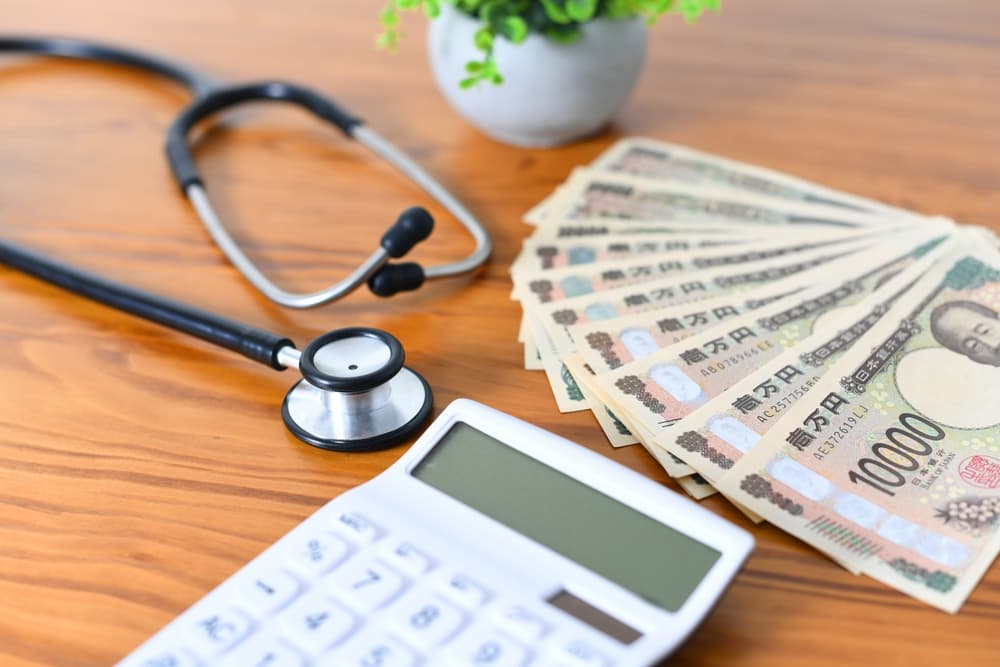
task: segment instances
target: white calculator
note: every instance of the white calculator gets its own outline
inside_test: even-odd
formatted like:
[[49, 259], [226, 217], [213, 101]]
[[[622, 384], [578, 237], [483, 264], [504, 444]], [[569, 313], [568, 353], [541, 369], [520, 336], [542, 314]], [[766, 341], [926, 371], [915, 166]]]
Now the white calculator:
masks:
[[376, 478], [332, 500], [157, 633], [118, 665], [122, 667], [185, 667], [203, 665], [234, 667], [631, 667], [653, 665], [671, 653], [703, 619], [749, 554], [754, 542], [748, 533], [646, 478], [583, 447], [500, 412], [466, 399], [453, 402], [399, 461]]

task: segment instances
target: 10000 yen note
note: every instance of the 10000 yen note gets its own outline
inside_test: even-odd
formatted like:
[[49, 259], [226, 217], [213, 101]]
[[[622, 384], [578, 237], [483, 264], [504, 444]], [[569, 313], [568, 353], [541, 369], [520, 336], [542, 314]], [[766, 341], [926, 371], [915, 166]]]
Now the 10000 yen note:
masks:
[[719, 482], [720, 490], [783, 529], [863, 573], [945, 611], [956, 612], [1000, 550], [1000, 252], [986, 245], [939, 262], [870, 329], [811, 390], [808, 399], [799, 401]]
[[878, 232], [869, 232], [859, 234], [829, 233], [806, 239], [796, 236], [776, 242], [772, 240], [732, 247], [714, 247], [681, 251], [672, 251], [623, 260], [615, 260], [546, 270], [521, 272], [513, 275], [513, 297], [518, 300], [539, 303], [550, 303], [582, 295], [655, 280], [666, 276], [723, 266], [734, 266], [816, 250], [833, 249], [863, 240], [877, 241]]
[[[647, 139], [627, 138], [618, 141], [592, 162], [591, 167], [595, 170], [679, 183], [714, 186], [779, 199], [842, 207], [894, 217], [913, 217], [913, 213], [872, 200], [855, 196], [771, 170], [728, 159], [679, 145]], [[526, 222], [537, 225], [546, 222], [558, 189], [525, 215]]]
[[531, 331], [545, 371], [560, 411], [569, 412], [586, 408], [581, 393], [559, 359], [561, 355], [575, 351], [575, 345], [566, 328], [574, 324], [616, 317], [624, 314], [642, 312], [742, 291], [809, 269], [861, 250], [859, 246], [851, 248], [841, 248], [836, 254], [829, 251], [815, 251], [788, 257], [749, 263], [741, 266], [710, 269], [573, 298], [551, 304], [524, 304], [525, 323]]
[[[839, 272], [837, 281], [816, 285], [745, 316], [731, 320], [618, 369], [595, 377], [594, 382], [611, 401], [609, 407], [628, 424], [652, 432], [655, 437], [750, 373], [809, 336], [821, 316], [860, 302], [882, 284], [945, 238], [941, 237], [930, 242], [925, 236], [918, 241], [909, 241], [897, 248], [870, 251], [882, 258], [874, 262], [871, 254], [851, 269]], [[786, 380], [797, 380], [793, 373]]]
[[[781, 416], [806, 396], [828, 369], [868, 330], [875, 325], [896, 300], [939, 260], [968, 241], [968, 236], [958, 233], [876, 287], [872, 294], [852, 307], [834, 311], [814, 324], [812, 335], [739, 380], [725, 391], [677, 422], [670, 430], [657, 435], [652, 444], [683, 458], [709, 481], [718, 480], [777, 423]], [[840, 319], [835, 324], [833, 318], [840, 315]]]
[[706, 222], [736, 223], [788, 227], [806, 226], [859, 227], [879, 226], [895, 219], [884, 216], [841, 208], [757, 196], [718, 188], [675, 184], [578, 168], [553, 202], [550, 214], [552, 220], [565, 221], [595, 220], [610, 218], [651, 221]]
[[612, 446], [617, 448], [634, 444], [639, 442], [626, 425], [601, 402], [594, 397], [587, 378], [594, 373], [578, 354], [565, 355], [562, 360], [566, 369], [572, 376], [583, 394], [585, 403], [593, 412], [598, 423]]
[[904, 219], [916, 217], [914, 213], [875, 201], [836, 190], [768, 169], [724, 158], [678, 145], [649, 139], [627, 138], [617, 142], [594, 161], [591, 166], [596, 169], [642, 177], [700, 185], [712, 185], [778, 199], [839, 207]]
[[724, 320], [740, 316], [793, 294], [828, 277], [828, 266], [821, 266], [735, 294], [726, 294], [712, 298], [610, 319], [570, 326], [569, 333], [583, 359], [595, 374], [605, 373], [642, 358], [706, 329], [716, 326]]
[[603, 219], [576, 221], [562, 221], [556, 220], [537, 229], [528, 239], [532, 242], [584, 239], [618, 239], [622, 237], [632, 237], [636, 239], [655, 237], [668, 237], [681, 238], [693, 235], [713, 236], [723, 241], [744, 237], [759, 238], [762, 233], [760, 226], [730, 223], [710, 222], [691, 223], [668, 221], [649, 221], [607, 218]]
[[733, 246], [751, 241], [748, 236], [732, 236], [720, 237], [714, 234], [692, 234], [681, 235], [651, 236], [633, 238], [591, 238], [560, 240], [545, 240], [527, 239], [522, 245], [521, 251], [511, 266], [510, 273], [515, 274], [522, 272], [546, 270], [613, 260], [622, 260], [659, 253], [684, 251], [710, 247]]
[[[608, 426], [619, 426], [632, 437], [631, 442], [624, 442], [620, 445], [639, 443], [659, 462], [670, 477], [681, 477], [695, 474], [695, 470], [677, 457], [663, 449], [652, 447], [653, 435], [617, 416], [607, 406], [608, 398], [602, 394], [602, 389], [594, 383], [594, 375], [579, 355], [575, 354], [564, 355], [562, 359], [565, 367], [572, 375], [583, 392], [590, 408], [613, 444], [617, 439]], [[612, 424], [606, 425], [603, 418], [607, 414], [612, 420]]]
[[[786, 256], [690, 272], [676, 276], [668, 276], [651, 281], [565, 299], [554, 303], [542, 304], [524, 303], [526, 315], [540, 323], [559, 354], [573, 352], [576, 346], [568, 330], [570, 326], [614, 318], [722, 295], [739, 293], [834, 261], [861, 253], [874, 244], [869, 241], [857, 241]], [[541, 347], [542, 341], [535, 339]]]
[[[738, 266], [692, 272], [685, 275], [568, 299], [552, 304], [526, 304], [524, 317], [527, 325], [531, 330], [549, 382], [561, 412], [570, 412], [586, 408], [583, 398], [571, 375], [566, 370], [558, 357], [577, 350], [575, 342], [570, 336], [568, 327], [575, 324], [612, 318], [627, 314], [655, 310], [727, 294], [739, 293], [785, 277], [840, 260], [838, 267], [863, 249], [862, 243], [851, 247], [841, 247], [838, 252], [814, 251], [789, 257], [749, 263]], [[834, 266], [830, 271], [841, 271]]]

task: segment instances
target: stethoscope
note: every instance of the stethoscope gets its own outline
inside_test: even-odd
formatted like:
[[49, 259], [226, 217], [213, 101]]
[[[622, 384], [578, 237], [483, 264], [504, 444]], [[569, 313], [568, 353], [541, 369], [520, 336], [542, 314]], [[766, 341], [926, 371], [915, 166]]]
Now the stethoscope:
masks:
[[[199, 72], [157, 56], [116, 47], [70, 39], [0, 37], [0, 52], [40, 54], [124, 65], [166, 78], [185, 86], [195, 98], [175, 119], [167, 132], [166, 153], [174, 177], [214, 241], [234, 265], [259, 291], [278, 304], [294, 308], [308, 308], [339, 299], [366, 283], [379, 297], [417, 288], [427, 280], [456, 276], [474, 271], [490, 257], [491, 241], [479, 221], [426, 171], [357, 118], [317, 92], [284, 81], [221, 87]], [[214, 209], [192, 155], [188, 137], [193, 127], [207, 117], [246, 102], [264, 100], [284, 102], [300, 106], [359, 142], [396, 167], [454, 215], [476, 241], [474, 251], [459, 261], [424, 268], [414, 262], [393, 262], [431, 234], [434, 222], [429, 213], [418, 206], [405, 210], [382, 237], [379, 246], [354, 272], [335, 284], [313, 293], [291, 293], [277, 286], [241, 251]], [[236, 352], [278, 370], [297, 367], [303, 376], [284, 397], [282, 419], [291, 433], [311, 445], [338, 451], [371, 451], [402, 442], [414, 434], [430, 414], [433, 399], [429, 385], [418, 373], [404, 366], [404, 350], [397, 339], [385, 331], [360, 327], [337, 329], [315, 338], [300, 352], [289, 339], [68, 266], [6, 241], [0, 241], [0, 263], [72, 292]]]

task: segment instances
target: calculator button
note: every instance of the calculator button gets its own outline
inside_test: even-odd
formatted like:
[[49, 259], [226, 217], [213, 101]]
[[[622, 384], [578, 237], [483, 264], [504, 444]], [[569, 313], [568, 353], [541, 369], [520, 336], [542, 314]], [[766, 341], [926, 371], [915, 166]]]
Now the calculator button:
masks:
[[382, 532], [376, 525], [366, 518], [359, 514], [351, 512], [340, 514], [335, 521], [335, 525], [342, 530], [344, 530], [356, 540], [364, 544], [370, 543], [379, 538]]
[[528, 658], [528, 652], [525, 647], [491, 630], [480, 630], [460, 638], [453, 650], [449, 651], [446, 662], [449, 667], [473, 667], [478, 666], [501, 667], [523, 667]]
[[320, 533], [301, 540], [288, 552], [288, 559], [289, 565], [307, 577], [312, 578], [322, 574], [337, 566], [346, 558], [350, 551], [350, 545], [341, 537], [331, 533]]
[[241, 580], [236, 591], [240, 600], [251, 614], [259, 618], [267, 616], [277, 611], [285, 606], [300, 593], [300, 581], [285, 570], [275, 570], [253, 576], [247, 576]]
[[411, 597], [405, 599], [390, 611], [391, 622], [410, 640], [420, 649], [424, 650], [440, 645], [455, 635], [464, 624], [465, 616], [460, 609], [436, 596]]
[[356, 617], [348, 610], [336, 602], [317, 593], [311, 593], [295, 602], [277, 617], [280, 625], [280, 633], [294, 645], [309, 654], [314, 655], [333, 647], [342, 642], [354, 629], [357, 623]]
[[119, 663], [117, 667], [198, 667], [199, 662], [184, 650], [169, 650], [151, 654], [136, 661], [130, 659], [134, 656], [127, 657], [126, 659]]
[[207, 659], [217, 655], [233, 647], [247, 635], [251, 628], [252, 622], [248, 616], [237, 608], [221, 608], [216, 612], [201, 613], [189, 624], [186, 634], [188, 647], [201, 658]]
[[255, 636], [235, 649], [232, 653], [227, 656], [221, 667], [304, 667], [307, 663], [302, 655], [269, 633]]
[[335, 660], [330, 661], [340, 667], [414, 667], [418, 661], [416, 654], [404, 644], [385, 635], [374, 632], [367, 632], [350, 641], [344, 648], [334, 654]]
[[523, 607], [513, 606], [502, 610], [494, 615], [494, 619], [499, 626], [517, 637], [529, 642], [537, 640], [546, 634], [549, 629], [548, 625], [539, 617]]
[[607, 657], [583, 641], [573, 641], [560, 648], [550, 656], [559, 666], [572, 667], [611, 667], [612, 663]]
[[400, 594], [405, 586], [405, 580], [400, 574], [378, 561], [355, 559], [331, 574], [324, 582], [324, 586], [329, 586], [339, 599], [363, 613], [368, 613], [383, 606]]
[[401, 543], [392, 548], [385, 551], [384, 556], [388, 562], [397, 567], [414, 576], [419, 576], [429, 571], [433, 566], [433, 560], [410, 543]]
[[455, 601], [467, 608], [472, 609], [482, 606], [490, 596], [488, 590], [471, 579], [463, 575], [451, 575], [444, 578], [442, 591]]

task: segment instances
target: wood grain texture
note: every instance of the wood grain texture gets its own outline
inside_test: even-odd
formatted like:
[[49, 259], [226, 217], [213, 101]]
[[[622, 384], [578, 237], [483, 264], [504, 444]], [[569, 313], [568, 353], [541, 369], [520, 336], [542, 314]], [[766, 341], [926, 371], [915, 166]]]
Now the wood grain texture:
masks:
[[[549, 151], [520, 150], [491, 142], [461, 120], [437, 94], [425, 62], [422, 19], [410, 17], [402, 53], [392, 57], [372, 49], [379, 2], [183, 0], [77, 2], [2, 0], [3, 31], [95, 37], [178, 55], [230, 80], [288, 77], [329, 92], [422, 162], [486, 221], [497, 247], [487, 271], [384, 302], [360, 293], [337, 305], [305, 313], [280, 310], [257, 295], [215, 251], [171, 181], [161, 155], [162, 131], [185, 98], [181, 91], [115, 68], [32, 59], [0, 59], [0, 234], [105, 274], [305, 341], [336, 325], [373, 325], [395, 332], [436, 391], [437, 411], [457, 396], [474, 398], [575, 440], [666, 484], [671, 484], [641, 448], [611, 451], [587, 414], [559, 415], [541, 374], [522, 371], [506, 270], [528, 230], [519, 217], [579, 164], [590, 160], [619, 136], [635, 134], [665, 139], [774, 168], [901, 206], [1000, 229], [1000, 6], [984, 0], [843, 0], [833, 3], [728, 0], [724, 11], [693, 28], [666, 19], [653, 29], [648, 65], [632, 99], [607, 133], [581, 144]], [[0, 664], [9, 667], [110, 665], [331, 497], [378, 474], [400, 456], [402, 449], [367, 455], [327, 454], [296, 442], [282, 428], [278, 408], [291, 378], [72, 296], [4, 269], [0, 272]], [[856, 577], [771, 526], [752, 527], [724, 501], [713, 497], [704, 504], [755, 533], [759, 546], [713, 614], [669, 663], [673, 665], [995, 665], [1000, 651], [1000, 568], [993, 567], [957, 616], [947, 616], [867, 578]], [[198, 157], [221, 208], [254, 257], [288, 285], [315, 288], [360, 260], [402, 207], [428, 199], [361, 150], [296, 113], [261, 107], [235, 114], [199, 141]], [[472, 246], [455, 222], [440, 214], [438, 231], [416, 254], [425, 263], [455, 258]]]

